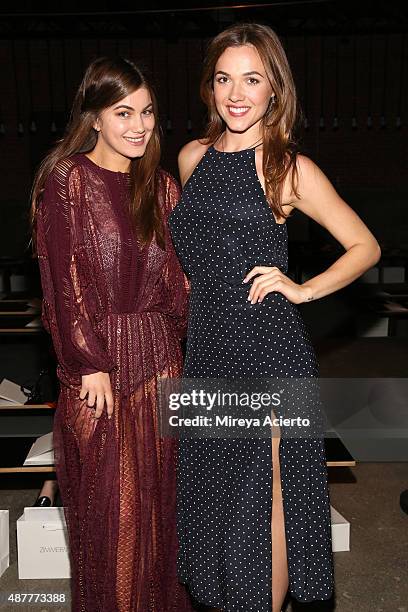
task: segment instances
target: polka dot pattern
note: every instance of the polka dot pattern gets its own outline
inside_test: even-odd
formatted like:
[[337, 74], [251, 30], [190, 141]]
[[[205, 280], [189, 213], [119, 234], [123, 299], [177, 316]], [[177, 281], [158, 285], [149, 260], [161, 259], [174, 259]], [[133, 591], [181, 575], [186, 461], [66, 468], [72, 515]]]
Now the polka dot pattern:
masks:
[[[210, 147], [186, 184], [180, 201], [169, 217], [169, 223], [176, 251], [191, 282], [190, 312], [184, 377], [193, 378], [223, 378], [314, 377], [318, 375], [318, 368], [306, 327], [297, 307], [278, 292], [268, 294], [262, 303], [252, 305], [247, 299], [249, 285], [241, 283], [244, 277], [255, 265], [277, 266], [287, 274], [288, 257], [286, 224], [278, 224], [266, 199], [256, 171], [254, 148], [225, 154]], [[178, 530], [179, 542], [178, 571], [180, 580], [188, 586], [193, 596], [203, 604], [221, 608], [226, 612], [270, 612], [272, 603], [271, 586], [271, 566], [272, 456], [270, 439], [185, 439], [180, 440], [178, 467]], [[329, 599], [334, 585], [331, 545], [330, 508], [324, 441], [318, 438], [302, 439], [281, 437], [279, 452], [291, 594], [301, 602]]]

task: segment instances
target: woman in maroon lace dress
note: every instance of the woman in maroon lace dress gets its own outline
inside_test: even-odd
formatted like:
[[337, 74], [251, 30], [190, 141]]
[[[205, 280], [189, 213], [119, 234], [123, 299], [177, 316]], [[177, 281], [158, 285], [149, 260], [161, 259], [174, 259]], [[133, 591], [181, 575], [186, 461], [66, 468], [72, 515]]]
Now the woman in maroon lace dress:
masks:
[[67, 519], [71, 559], [73, 611], [91, 612], [190, 612], [190, 599], [176, 576], [175, 480], [177, 440], [160, 436], [156, 397], [158, 377], [180, 377], [182, 361], [180, 341], [186, 331], [187, 285], [173, 249], [167, 226], [167, 218], [179, 198], [179, 188], [171, 176], [159, 168], [160, 149], [155, 96], [142, 73], [128, 60], [99, 58], [89, 66], [75, 100], [67, 133], [41, 164], [33, 189], [33, 219], [43, 290], [43, 322], [51, 334], [58, 359], [58, 373], [61, 385], [54, 427], [54, 450], [57, 475]]

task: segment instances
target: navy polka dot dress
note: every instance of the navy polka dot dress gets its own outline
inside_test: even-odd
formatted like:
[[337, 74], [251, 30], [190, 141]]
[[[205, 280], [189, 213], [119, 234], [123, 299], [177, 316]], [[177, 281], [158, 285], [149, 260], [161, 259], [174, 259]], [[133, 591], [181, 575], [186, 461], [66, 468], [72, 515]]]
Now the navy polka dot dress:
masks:
[[[221, 152], [210, 146], [185, 186], [181, 200], [171, 214], [169, 221], [175, 248], [191, 283], [190, 313], [184, 376], [190, 378], [227, 378], [316, 377], [318, 373], [315, 355], [298, 308], [278, 292], [269, 293], [262, 303], [252, 304], [247, 300], [250, 283], [242, 284], [243, 277], [256, 265], [278, 266], [282, 272], [287, 273], [287, 226], [276, 222], [257, 175], [255, 163], [255, 148], [234, 152]], [[272, 553], [271, 536], [272, 482], [273, 478], [271, 440], [267, 438], [180, 439], [178, 467], [178, 530], [179, 544], [178, 571], [180, 579], [200, 603], [220, 608], [227, 612], [270, 612], [272, 603], [271, 584]], [[333, 588], [330, 512], [324, 439], [281, 438], [279, 452], [289, 575], [291, 594], [301, 602], [329, 599]]]

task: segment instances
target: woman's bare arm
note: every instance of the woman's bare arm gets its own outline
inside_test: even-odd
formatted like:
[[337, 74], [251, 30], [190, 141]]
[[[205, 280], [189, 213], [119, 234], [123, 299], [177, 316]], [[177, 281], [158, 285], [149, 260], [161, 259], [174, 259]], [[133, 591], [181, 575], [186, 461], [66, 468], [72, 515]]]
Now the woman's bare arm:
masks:
[[250, 271], [243, 282], [248, 282], [252, 277], [257, 276], [252, 284], [248, 298], [251, 302], [262, 301], [266, 294], [272, 291], [280, 291], [292, 302], [299, 303], [326, 296], [346, 286], [359, 277], [379, 260], [381, 252], [378, 242], [360, 218], [346, 202], [341, 198], [325, 175], [313, 161], [305, 156], [299, 154], [297, 162], [299, 177], [298, 189], [300, 198], [292, 202], [293, 206], [314, 220], [327, 230], [344, 248], [346, 252], [342, 255], [326, 270], [300, 285], [295, 283], [276, 268], [257, 266]]
[[298, 164], [299, 174], [299, 190], [301, 199], [294, 202], [294, 206], [325, 228], [344, 248], [346, 252], [341, 256], [325, 271], [302, 284], [303, 288], [309, 291], [308, 298], [318, 299], [344, 287], [359, 277], [381, 259], [381, 251], [378, 243], [374, 236], [356, 213], [338, 194], [326, 176], [314, 162], [305, 156], [299, 156]]
[[198, 140], [194, 140], [183, 146], [179, 153], [178, 158], [179, 173], [182, 186], [183, 188], [208, 148], [208, 145], [201, 144]]

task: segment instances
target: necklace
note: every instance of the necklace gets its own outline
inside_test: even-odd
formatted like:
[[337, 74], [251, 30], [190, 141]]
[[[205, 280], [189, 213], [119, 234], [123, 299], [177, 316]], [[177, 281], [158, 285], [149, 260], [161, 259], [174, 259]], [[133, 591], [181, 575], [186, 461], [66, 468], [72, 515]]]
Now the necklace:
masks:
[[[262, 142], [262, 137], [261, 137], [254, 143], [248, 147], [242, 150], [245, 150], [251, 149], [253, 148]], [[222, 152], [225, 152], [223, 141], [223, 138], [225, 134], [225, 132], [223, 132], [220, 137], [219, 140], [221, 144], [222, 150]]]

